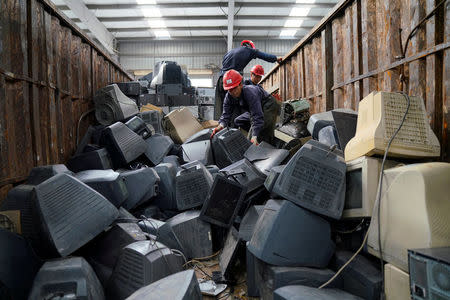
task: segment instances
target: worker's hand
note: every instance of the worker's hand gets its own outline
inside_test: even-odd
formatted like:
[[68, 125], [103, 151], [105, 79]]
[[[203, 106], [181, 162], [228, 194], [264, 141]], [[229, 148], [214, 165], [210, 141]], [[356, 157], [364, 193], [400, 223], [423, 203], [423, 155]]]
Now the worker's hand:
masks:
[[251, 141], [253, 144], [258, 145], [259, 145], [258, 141], [257, 140], [257, 136], [252, 136]]
[[280, 57], [278, 58], [277, 59], [277, 63], [280, 63], [284, 60], [282, 59], [284, 58]]
[[212, 134], [211, 133], [210, 139], [212, 139], [217, 132], [221, 131], [224, 127], [222, 124], [219, 124], [218, 126], [214, 128]]

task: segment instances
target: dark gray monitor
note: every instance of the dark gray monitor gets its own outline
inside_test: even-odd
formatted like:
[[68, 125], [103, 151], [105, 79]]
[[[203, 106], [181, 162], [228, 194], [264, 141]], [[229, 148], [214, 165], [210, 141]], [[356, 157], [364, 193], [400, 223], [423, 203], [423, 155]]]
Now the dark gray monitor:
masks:
[[219, 175], [215, 177], [214, 182], [206, 201], [203, 206], [201, 212], [201, 219], [218, 226], [229, 228], [233, 223], [235, 217], [238, 212], [246, 194], [246, 188], [234, 181]]
[[73, 157], [69, 160], [67, 165], [70, 170], [74, 172], [78, 172], [86, 170], [101, 170], [112, 169], [113, 165], [110, 156], [108, 152], [104, 147], [100, 149], [82, 153]]
[[244, 242], [250, 241], [252, 236], [258, 219], [262, 213], [264, 209], [264, 205], [254, 205], [256, 206], [251, 206], [246, 213], [241, 222], [239, 228], [239, 236]]
[[228, 279], [233, 277], [233, 268], [236, 262], [238, 252], [241, 245], [242, 241], [239, 237], [238, 231], [232, 226], [228, 232], [228, 233], [221, 253], [219, 257], [219, 266], [223, 276]]
[[262, 144], [256, 145], [252, 144], [247, 150], [244, 154], [244, 157], [256, 167], [259, 171], [267, 176], [272, 168], [281, 164], [289, 155], [289, 151], [284, 149], [276, 149], [271, 145], [265, 142], [260, 143]]
[[179, 250], [183, 252], [187, 259], [200, 258], [212, 255], [211, 227], [209, 223], [205, 222], [200, 219], [200, 211], [195, 210], [182, 213], [175, 216], [166, 221], [159, 229], [157, 233], [157, 240], [171, 248]]
[[273, 188], [273, 192], [278, 195], [316, 213], [336, 219], [340, 219], [342, 214], [345, 200], [345, 190], [346, 164], [340, 150], [331, 148], [314, 140], [309, 140], [290, 160], [279, 176]]
[[318, 136], [318, 141], [325, 145], [330, 146], [330, 147], [335, 145], [338, 149], [342, 149], [340, 147], [339, 140], [337, 134], [337, 132], [334, 126], [330, 125], [323, 128], [319, 131]]
[[337, 289], [331, 289], [327, 288], [321, 289], [306, 286], [298, 285], [291, 285], [282, 287], [274, 291], [274, 300], [309, 300], [313, 299], [318, 300], [335, 300], [339, 299], [352, 300], [363, 300], [363, 298], [358, 297], [341, 290]]
[[130, 210], [148, 201], [157, 195], [159, 191], [160, 178], [158, 174], [154, 168], [143, 167], [135, 170], [131, 170], [123, 171], [120, 173], [124, 180], [126, 187], [129, 192], [128, 199], [121, 205], [126, 209]]
[[57, 174], [62, 173], [66, 173], [70, 175], [73, 175], [73, 173], [67, 169], [67, 167], [63, 164], [58, 164], [54, 165], [39, 166], [32, 168], [32, 169], [26, 181], [26, 184], [33, 185], [37, 185]]
[[140, 117], [136, 116], [126, 122], [125, 125], [134, 132], [139, 135], [144, 139], [145, 139], [149, 138], [152, 134], [151, 130], [147, 125]]
[[258, 219], [248, 249], [258, 258], [267, 263], [280, 266], [303, 266], [323, 268], [327, 266], [331, 257], [334, 252], [335, 246], [331, 239], [331, 233], [330, 224], [324, 219], [315, 214], [300, 207], [287, 200], [269, 200], [265, 206], [263, 213]]
[[173, 165], [177, 168], [181, 166], [180, 162], [180, 158], [176, 155], [169, 155], [164, 157], [162, 162], [165, 163], [169, 163]]
[[153, 111], [145, 111], [140, 113], [140, 116], [145, 123], [152, 126], [155, 132], [156, 133], [160, 134], [164, 134], [161, 121], [162, 117], [160, 112], [155, 110], [151, 110]]
[[[380, 299], [380, 295], [382, 291], [382, 287], [383, 277], [381, 271], [368, 260], [368, 259], [361, 255], [357, 255], [353, 261], [340, 273], [338, 279], [343, 281], [343, 289], [348, 292], [364, 299], [373, 300]], [[329, 266], [334, 270], [337, 271], [352, 257], [354, 253], [347, 251], [337, 251], [334, 258]]]
[[101, 194], [111, 202], [114, 206], [118, 208], [128, 199], [129, 195], [127, 187], [125, 183], [125, 178], [118, 173], [110, 169], [108, 170], [88, 170], [77, 173], [74, 177], [86, 184]]
[[170, 137], [159, 134], [155, 134], [146, 140], [147, 147], [145, 153], [146, 157], [155, 165], [158, 165], [174, 146], [174, 143]]
[[148, 81], [132, 81], [128, 82], [122, 82], [116, 83], [120, 90], [127, 96], [137, 96], [146, 92], [147, 92], [147, 90], [146, 83], [148, 86]]
[[107, 288], [107, 299], [125, 299], [139, 289], [145, 286], [172, 274], [182, 271], [183, 260], [180, 256], [176, 256], [171, 250], [161, 243], [153, 241], [139, 241], [126, 246], [123, 250], [117, 262]]
[[3, 292], [0, 291], [0, 299], [13, 300], [17, 299], [22, 300], [28, 299], [28, 295], [33, 283], [33, 280], [40, 267], [41, 263], [32, 250], [24, 238], [16, 234], [0, 228], [0, 288]]
[[[153, 218], [147, 217], [138, 222], [138, 226], [140, 227], [143, 232], [156, 236], [160, 235], [159, 234], [160, 229], [166, 222], [161, 221]], [[169, 245], [166, 242], [165, 245]]]
[[140, 289], [127, 298], [127, 300], [140, 300], [144, 299], [167, 300], [201, 300], [202, 296], [194, 270], [187, 270], [168, 276]]
[[[256, 280], [256, 262], [257, 258], [249, 251], [247, 247], [246, 248], [246, 275], [247, 295], [250, 297], [260, 297], [260, 294]], [[247, 244], [248, 246], [248, 241]]]
[[215, 134], [212, 140], [212, 149], [216, 164], [220, 168], [224, 168], [239, 160], [243, 159], [245, 151], [250, 147], [251, 143], [238, 129], [230, 128], [226, 128]]
[[228, 178], [233, 179], [237, 182], [243, 186], [247, 187], [247, 193], [250, 193], [259, 188], [263, 186], [266, 176], [262, 173], [250, 162], [246, 159], [242, 159], [220, 170], [221, 173], [225, 174]]
[[145, 140], [126, 126], [126, 125], [120, 122], [117, 122], [105, 128], [102, 134], [101, 143], [106, 146], [111, 157], [115, 168], [118, 168], [131, 162], [147, 151], [147, 144]]
[[174, 165], [167, 163], [161, 163], [155, 167], [156, 172], [160, 178], [159, 189], [159, 193], [153, 201], [153, 204], [157, 206], [161, 210], [177, 210], [175, 183], [175, 179], [177, 171], [176, 167]]
[[210, 128], [206, 128], [208, 129], [204, 129], [194, 134], [185, 141], [184, 144], [186, 144], [196, 142], [209, 140], [213, 130]]
[[176, 194], [177, 210], [184, 210], [197, 207], [202, 206], [206, 199], [213, 183], [213, 180], [211, 175], [203, 164], [199, 162], [199, 163], [190, 166], [182, 165], [176, 175]]
[[204, 140], [202, 141], [193, 142], [189, 143], [185, 143], [181, 145], [183, 154], [184, 161], [189, 162], [197, 160], [201, 162], [205, 165], [214, 164], [210, 143], [211, 145], [210, 140]]
[[279, 165], [281, 166], [276, 166], [271, 169], [269, 174], [266, 179], [264, 183], [264, 185], [268, 192], [272, 193], [273, 192], [273, 188], [279, 176], [282, 172], [284, 169], [286, 165]]
[[69, 255], [91, 240], [100, 233], [115, 220], [118, 215], [118, 210], [104, 197], [93, 189], [70, 175], [64, 174], [58, 174], [35, 187], [36, 199], [34, 202], [35, 207], [35, 211], [40, 221], [42, 238], [41, 242], [48, 246], [49, 253], [65, 256]]
[[105, 299], [103, 288], [93, 269], [83, 257], [70, 257], [46, 262], [39, 271], [34, 281], [32, 290], [28, 299], [71, 299], [100, 300]]

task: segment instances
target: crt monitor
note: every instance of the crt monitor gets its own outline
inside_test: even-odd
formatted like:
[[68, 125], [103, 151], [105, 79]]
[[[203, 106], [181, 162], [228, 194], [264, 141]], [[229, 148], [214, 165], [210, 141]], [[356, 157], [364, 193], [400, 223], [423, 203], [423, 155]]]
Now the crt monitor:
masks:
[[85, 259], [81, 257], [70, 257], [46, 262], [41, 268], [36, 276], [29, 298], [30, 299], [97, 299], [101, 300], [105, 299], [103, 288], [93, 269]]
[[115, 266], [112, 276], [106, 289], [107, 299], [125, 299], [140, 288], [172, 274], [182, 271], [182, 258], [176, 255], [168, 248], [164, 245], [158, 242], [148, 240], [135, 242], [123, 248], [122, 252]]
[[162, 210], [177, 210], [176, 196], [175, 191], [175, 180], [177, 171], [175, 166], [170, 163], [161, 163], [154, 168], [158, 175], [160, 179], [159, 186], [159, 192], [154, 199], [152, 203]]
[[140, 289], [127, 298], [127, 300], [157, 299], [160, 300], [201, 300], [202, 296], [194, 270], [186, 270], [166, 277]]
[[[405, 95], [397, 93], [381, 92], [373, 92], [360, 101], [356, 131], [355, 135], [348, 143], [345, 149], [345, 160], [349, 161], [365, 155], [371, 156], [375, 154], [383, 155], [388, 142], [398, 128], [402, 120], [407, 107], [407, 99]], [[423, 99], [419, 97], [411, 96], [409, 110], [406, 118], [400, 130], [393, 141], [390, 147], [388, 156], [411, 157], [436, 157], [440, 155], [440, 145], [438, 139], [431, 129], [426, 112]]]
[[140, 118], [140, 117], [136, 116], [126, 122], [125, 125], [129, 128], [134, 132], [141, 136], [141, 137], [145, 139], [151, 136], [152, 134], [151, 127], [150, 129], [144, 121]]
[[202, 206], [208, 195], [208, 193], [213, 183], [213, 178], [206, 168], [202, 163], [199, 162], [190, 166], [182, 165], [176, 175], [176, 201], [178, 210], [184, 210], [197, 207]]
[[233, 163], [243, 159], [245, 151], [250, 147], [251, 143], [238, 129], [232, 128], [224, 128], [214, 136], [211, 143], [212, 149], [216, 164], [220, 168], [224, 168], [228, 166]]
[[112, 163], [111, 157], [106, 148], [99, 149], [77, 154], [68, 160], [68, 167], [71, 171], [75, 172], [79, 172], [85, 170], [101, 170], [112, 169], [113, 164]]
[[331, 288], [325, 288], [321, 289], [307, 286], [303, 285], [288, 285], [275, 290], [273, 300], [289, 300], [293, 299], [300, 300], [321, 299], [328, 300], [340, 299], [351, 300], [363, 300], [359, 297], [346, 292], [339, 289]]
[[247, 150], [244, 154], [244, 157], [256, 167], [259, 171], [267, 176], [272, 168], [281, 164], [289, 155], [289, 151], [285, 149], [278, 149], [269, 144], [265, 142], [261, 142], [261, 144], [257, 145], [252, 144]]
[[[348, 218], [371, 217], [374, 203], [376, 199], [380, 173], [381, 169], [382, 159], [373, 157], [363, 156], [347, 163], [346, 182], [346, 188], [344, 210], [342, 216], [344, 218]], [[396, 166], [399, 163], [386, 159], [384, 167], [385, 170]]]
[[345, 179], [346, 165], [342, 155], [342, 151], [332, 148], [314, 140], [309, 140], [290, 160], [279, 176], [273, 188], [273, 193], [278, 195], [316, 213], [336, 219], [340, 219], [344, 205], [345, 195]]
[[[450, 163], [420, 163], [394, 168], [384, 171], [380, 211], [381, 247], [383, 259], [404, 271], [408, 272], [408, 249], [423, 248], [445, 247], [450, 246], [450, 228], [449, 224], [450, 206], [450, 195], [449, 191], [450, 181]], [[369, 253], [379, 257], [378, 214], [378, 201], [374, 206], [367, 244]]]
[[120, 175], [124, 178], [126, 187], [129, 192], [128, 198], [122, 205], [124, 208], [129, 210], [135, 208], [135, 207], [144, 203], [157, 195], [160, 180], [159, 176], [154, 168], [143, 167], [138, 169], [122, 171]]
[[251, 162], [244, 158], [220, 170], [220, 172], [227, 176], [229, 178], [234, 180], [243, 186], [247, 187], [247, 193], [253, 192], [255, 190], [263, 186], [266, 178], [266, 175], [258, 170]]
[[163, 130], [161, 121], [162, 117], [160, 112], [155, 110], [152, 110], [148, 111], [144, 111], [140, 113], [140, 116], [143, 121], [148, 125], [152, 126], [155, 132], [156, 133], [163, 134], [164, 132]]
[[156, 165], [160, 163], [168, 153], [173, 149], [174, 143], [170, 137], [160, 134], [153, 134], [150, 138], [146, 139], [147, 147], [145, 154], [152, 164]]
[[258, 258], [270, 264], [281, 266], [303, 266], [323, 268], [327, 266], [330, 259], [334, 252], [335, 246], [331, 239], [331, 230], [329, 222], [317, 215], [298, 206], [287, 200], [269, 200], [265, 206], [264, 210], [256, 223], [255, 230], [248, 246], [249, 251]]
[[200, 219], [200, 211], [196, 210], [189, 210], [191, 211], [184, 212], [173, 217], [168, 220], [158, 229], [156, 233], [158, 241], [173, 249], [177, 249], [183, 252], [187, 259], [190, 259], [209, 256], [212, 254], [211, 228], [210, 224]]

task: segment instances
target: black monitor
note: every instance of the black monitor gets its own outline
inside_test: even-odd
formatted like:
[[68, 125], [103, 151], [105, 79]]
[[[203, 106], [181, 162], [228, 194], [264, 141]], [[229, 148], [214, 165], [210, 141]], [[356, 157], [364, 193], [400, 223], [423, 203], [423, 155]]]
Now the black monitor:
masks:
[[136, 116], [126, 122], [125, 125], [134, 132], [139, 135], [144, 139], [149, 138], [152, 134], [151, 130], [147, 125], [140, 117]]
[[317, 215], [298, 206], [287, 200], [269, 200], [265, 206], [264, 210], [257, 222], [248, 249], [258, 258], [267, 263], [280, 266], [303, 266], [323, 268], [327, 266], [331, 257], [334, 252], [335, 246], [331, 239], [331, 231], [329, 222]]
[[273, 188], [274, 193], [316, 213], [336, 219], [340, 219], [343, 210], [345, 199], [345, 190], [346, 164], [340, 150], [331, 148], [314, 140], [309, 140], [290, 160], [279, 176]]
[[[140, 227], [143, 232], [150, 234], [157, 237], [159, 235], [160, 229], [166, 222], [149, 217], [146, 217], [138, 222], [138, 226]], [[160, 241], [166, 245], [168, 245], [168, 243], [164, 243], [163, 241]]]
[[338, 289], [326, 288], [322, 289], [300, 285], [290, 285], [288, 286], [282, 287], [274, 291], [274, 300], [293, 300], [291, 299], [300, 300], [309, 300], [313, 299], [322, 300], [334, 300], [338, 299], [353, 300], [362, 300], [364, 299]]
[[224, 277], [228, 279], [233, 277], [233, 268], [236, 262], [238, 252], [241, 245], [242, 241], [239, 237], [238, 231], [233, 227], [231, 227], [228, 233], [221, 253], [219, 257], [219, 265], [221, 272]]
[[92, 188], [101, 194], [111, 202], [115, 207], [119, 208], [123, 203], [129, 196], [128, 190], [125, 182], [125, 178], [121, 176], [122, 175], [110, 169], [108, 170], [88, 170], [77, 173], [74, 177]]
[[67, 165], [70, 170], [74, 172], [78, 172], [86, 170], [101, 170], [112, 169], [113, 165], [110, 156], [108, 152], [104, 147], [100, 149], [82, 153], [74, 156], [69, 160]]
[[165, 163], [169, 163], [173, 165], [177, 168], [181, 166], [180, 162], [180, 158], [176, 155], [169, 155], [164, 157], [162, 162]]
[[176, 167], [174, 165], [167, 163], [161, 163], [154, 168], [160, 178], [159, 187], [159, 193], [153, 201], [153, 204], [157, 206], [160, 210], [176, 210], [177, 208], [175, 189], [175, 179], [177, 171]]
[[[27, 298], [33, 283], [33, 280], [40, 267], [41, 263], [33, 252], [25, 239], [19, 235], [0, 228], [0, 299], [15, 300], [15, 299], [24, 300], [33, 298]], [[7, 296], [10, 298], [2, 298], [2, 296]]]
[[239, 236], [244, 242], [250, 241], [254, 231], [256, 223], [259, 217], [262, 213], [264, 209], [264, 205], [254, 205], [256, 206], [251, 206], [246, 213], [241, 222], [239, 228]]
[[42, 238], [41, 242], [47, 246], [51, 255], [58, 254], [62, 256], [69, 255], [91, 240], [100, 233], [115, 220], [118, 215], [118, 209], [99, 193], [85, 184], [70, 175], [64, 174], [59, 174], [49, 179], [35, 187], [36, 198], [34, 202], [35, 207], [35, 211], [39, 218]]
[[197, 207], [202, 206], [206, 199], [213, 183], [213, 178], [206, 168], [202, 163], [199, 162], [190, 166], [182, 165], [176, 175], [176, 194], [177, 210], [184, 210]]
[[255, 190], [263, 186], [266, 178], [265, 174], [260, 172], [255, 166], [246, 159], [242, 159], [220, 170], [220, 172], [227, 176], [228, 178], [233, 179], [240, 184], [247, 188], [247, 193], [250, 193]]
[[201, 218], [209, 223], [228, 228], [232, 225], [235, 217], [238, 212], [246, 194], [246, 190], [245, 187], [234, 181], [219, 175], [215, 177], [213, 185], [203, 206], [201, 212]]
[[238, 129], [230, 128], [225, 128], [219, 132], [213, 137], [212, 142], [212, 149], [216, 164], [220, 168], [224, 168], [242, 159], [243, 159], [245, 151], [250, 147], [251, 143]]
[[105, 299], [103, 288], [93, 269], [83, 257], [72, 257], [70, 258], [65, 258], [48, 261], [41, 267], [34, 281], [32, 290], [28, 299], [93, 299]]
[[182, 271], [182, 267], [183, 261], [181, 257], [174, 254], [171, 250], [161, 243], [153, 241], [139, 241], [126, 246], [123, 250], [117, 262], [107, 288], [107, 299], [125, 299], [139, 289], [145, 286], [172, 274]]
[[323, 128], [319, 131], [317, 140], [321, 143], [330, 147], [335, 146], [339, 149], [341, 149], [337, 133], [335, 127], [330, 125]]
[[201, 220], [200, 217], [200, 211], [196, 210], [192, 210], [177, 215], [166, 221], [166, 223], [161, 226], [156, 234], [158, 241], [173, 249], [177, 249], [183, 252], [187, 259], [197, 258], [210, 256], [212, 253], [211, 228], [210, 224]]
[[252, 144], [247, 150], [244, 154], [244, 157], [256, 167], [259, 171], [267, 176], [272, 168], [281, 164], [289, 155], [289, 151], [284, 149], [276, 149], [271, 145], [263, 141], [260, 145], [256, 145]]
[[240, 208], [236, 219], [235, 222], [240, 223], [242, 219], [245, 215], [250, 207], [253, 205], [266, 205], [264, 204], [268, 201], [267, 200], [271, 199], [270, 194], [263, 186], [259, 188], [252, 192], [247, 194], [244, 199]]
[[[343, 282], [343, 289], [348, 292], [364, 299], [373, 300], [380, 299], [380, 295], [382, 291], [382, 287], [383, 277], [381, 272], [378, 268], [378, 260], [376, 265], [372, 264], [368, 259], [361, 255], [357, 255], [349, 265], [342, 271], [337, 279], [342, 280]], [[336, 252], [330, 266], [333, 270], [337, 271], [352, 257], [354, 253], [345, 250], [336, 251]]]
[[159, 164], [168, 153], [170, 152], [174, 145], [174, 143], [170, 137], [159, 134], [154, 134], [149, 138], [145, 140], [147, 146], [145, 153], [146, 157], [155, 165]]
[[194, 270], [186, 270], [166, 277], [140, 289], [127, 298], [127, 300], [157, 299], [160, 300], [202, 300], [202, 295]]
[[211, 144], [210, 140], [205, 140], [201, 141], [193, 142], [185, 144], [187, 143], [181, 144], [183, 156], [184, 161], [189, 162], [198, 160], [199, 161], [206, 165], [212, 164], [214, 163], [211, 148]]
[[[269, 265], [260, 260], [256, 260], [256, 278], [257, 288], [262, 299], [273, 300], [273, 292], [277, 289], [285, 286], [294, 285], [302, 285], [317, 288], [326, 282], [334, 276], [336, 273], [329, 269], [301, 267], [284, 267]], [[327, 288], [343, 288], [343, 281], [337, 279], [332, 281]]]
[[[248, 249], [246, 245], [246, 278], [247, 292], [247, 296], [252, 297], [260, 297], [260, 293], [258, 289], [258, 285], [256, 281], [256, 263], [257, 259]], [[246, 244], [248, 245], [248, 241]]]
[[207, 129], [200, 130], [200, 131], [194, 134], [185, 141], [184, 144], [187, 144], [195, 142], [210, 140], [210, 137], [212, 133], [212, 129], [211, 128], [207, 128]]
[[340, 148], [344, 151], [347, 144], [356, 134], [356, 128], [358, 116], [355, 112], [349, 113], [350, 112], [332, 111], [332, 114], [339, 141]]
[[145, 123], [152, 126], [155, 132], [155, 133], [164, 134], [161, 121], [162, 121], [162, 117], [160, 112], [155, 110], [150, 110], [152, 111], [145, 111], [140, 113], [140, 116]]
[[264, 185], [268, 192], [272, 193], [273, 192], [273, 188], [279, 176], [282, 172], [284, 169], [286, 165], [281, 165], [271, 168], [271, 169], [269, 174], [266, 179], [264, 183]]
[[137, 96], [146, 92], [147, 92], [147, 89], [148, 81], [131, 81], [129, 82], [121, 82], [115, 83], [122, 92], [124, 94], [127, 96]]
[[101, 140], [102, 145], [106, 146], [111, 157], [115, 168], [123, 166], [134, 160], [147, 151], [147, 145], [145, 140], [126, 126], [126, 125], [120, 122], [117, 122], [104, 129]]
[[55, 175], [62, 173], [66, 173], [70, 175], [73, 175], [73, 173], [67, 169], [67, 167], [63, 164], [58, 164], [54, 165], [39, 166], [32, 168], [32, 169], [26, 181], [26, 184], [33, 185], [37, 185], [50, 178]]
[[121, 205], [126, 209], [131, 210], [137, 206], [142, 204], [151, 199], [157, 195], [159, 190], [160, 177], [154, 168], [143, 167], [139, 169], [123, 171], [120, 173], [124, 180], [126, 187], [129, 192], [128, 199]]

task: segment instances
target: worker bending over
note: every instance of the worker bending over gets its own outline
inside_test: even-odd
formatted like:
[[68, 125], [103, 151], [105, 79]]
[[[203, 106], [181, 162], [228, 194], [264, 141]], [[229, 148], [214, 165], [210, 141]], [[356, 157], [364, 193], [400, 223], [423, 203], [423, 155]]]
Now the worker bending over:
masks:
[[250, 79], [246, 79], [244, 82], [245, 85], [258, 85], [264, 75], [264, 68], [260, 65], [254, 65], [250, 71], [251, 76]]
[[257, 85], [243, 85], [240, 73], [235, 70], [228, 70], [223, 77], [223, 89], [227, 92], [224, 101], [223, 108], [223, 112], [219, 120], [219, 125], [213, 131], [211, 138], [218, 132], [231, 124], [234, 127], [238, 127], [251, 132], [251, 142], [257, 145], [259, 141], [264, 141], [272, 143], [276, 120], [279, 110], [279, 106], [274, 98]]
[[253, 42], [249, 40], [243, 40], [241, 43], [241, 47], [235, 48], [229, 51], [224, 55], [222, 63], [222, 68], [216, 85], [215, 102], [215, 119], [219, 118], [222, 113], [222, 110], [224, 99], [226, 92], [223, 88], [222, 85], [223, 76], [226, 71], [233, 69], [242, 74], [244, 69], [248, 64], [252, 60], [258, 58], [271, 63], [277, 62], [281, 62], [282, 58], [278, 58], [274, 55], [257, 50]]

